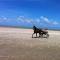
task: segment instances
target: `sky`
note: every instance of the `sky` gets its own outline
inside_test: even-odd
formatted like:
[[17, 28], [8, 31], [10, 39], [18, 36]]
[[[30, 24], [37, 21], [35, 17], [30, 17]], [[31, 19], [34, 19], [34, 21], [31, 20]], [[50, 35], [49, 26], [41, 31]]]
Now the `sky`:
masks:
[[41, 28], [45, 28], [48, 27], [46, 28], [60, 29], [60, 0], [0, 0], [0, 25], [9, 26], [19, 26], [32, 27], [34, 25], [40, 28], [43, 27]]

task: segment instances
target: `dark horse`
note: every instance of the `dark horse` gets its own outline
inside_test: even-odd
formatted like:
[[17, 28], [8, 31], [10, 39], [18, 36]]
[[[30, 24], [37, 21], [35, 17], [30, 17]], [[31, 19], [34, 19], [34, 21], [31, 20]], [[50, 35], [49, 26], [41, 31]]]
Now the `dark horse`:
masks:
[[48, 31], [45, 30], [47, 29], [42, 30], [44, 29], [39, 29], [35, 26], [33, 26], [34, 34], [33, 32], [32, 37], [33, 39], [33, 36], [36, 32], [36, 36], [37, 38], [37, 33], [39, 33], [39, 37], [43, 37], [43, 35], [46, 35], [46, 37], [49, 37]]

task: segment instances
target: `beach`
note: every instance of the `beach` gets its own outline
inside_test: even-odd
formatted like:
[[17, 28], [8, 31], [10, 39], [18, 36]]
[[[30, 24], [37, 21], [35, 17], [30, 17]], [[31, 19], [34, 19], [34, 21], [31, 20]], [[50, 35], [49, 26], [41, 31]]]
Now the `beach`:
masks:
[[48, 30], [49, 36], [49, 38], [32, 38], [33, 29], [28, 29], [18, 28], [0, 27], [0, 60], [60, 60], [60, 31], [56, 31]]

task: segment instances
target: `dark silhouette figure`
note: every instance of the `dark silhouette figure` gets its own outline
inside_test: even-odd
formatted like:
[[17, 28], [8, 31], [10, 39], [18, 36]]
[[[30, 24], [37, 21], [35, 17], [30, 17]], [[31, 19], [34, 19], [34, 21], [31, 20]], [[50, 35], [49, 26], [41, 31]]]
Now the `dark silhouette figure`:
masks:
[[37, 33], [39, 33], [39, 37], [43, 37], [43, 35], [46, 35], [48, 38], [49, 36], [47, 29], [39, 29], [35, 26], [33, 26], [34, 33], [32, 35], [32, 39], [33, 37], [33, 36], [35, 33], [37, 38]]
[[33, 36], [36, 32], [36, 36], [37, 38], [37, 34], [38, 32], [40, 37], [41, 30], [40, 32], [40, 28], [39, 30], [36, 26], [33, 26], [34, 33], [32, 34], [32, 38]]

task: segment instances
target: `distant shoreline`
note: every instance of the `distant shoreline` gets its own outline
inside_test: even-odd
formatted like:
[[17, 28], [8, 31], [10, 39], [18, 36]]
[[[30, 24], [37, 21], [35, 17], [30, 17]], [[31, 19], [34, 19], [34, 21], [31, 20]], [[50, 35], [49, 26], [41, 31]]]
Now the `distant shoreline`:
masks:
[[[0, 26], [1, 27], [6, 28], [4, 27], [9, 28], [16, 28], [27, 29], [32, 29], [32, 27], [28, 27], [16, 26]], [[49, 30], [56, 31], [60, 31], [60, 29], [47, 29]]]

